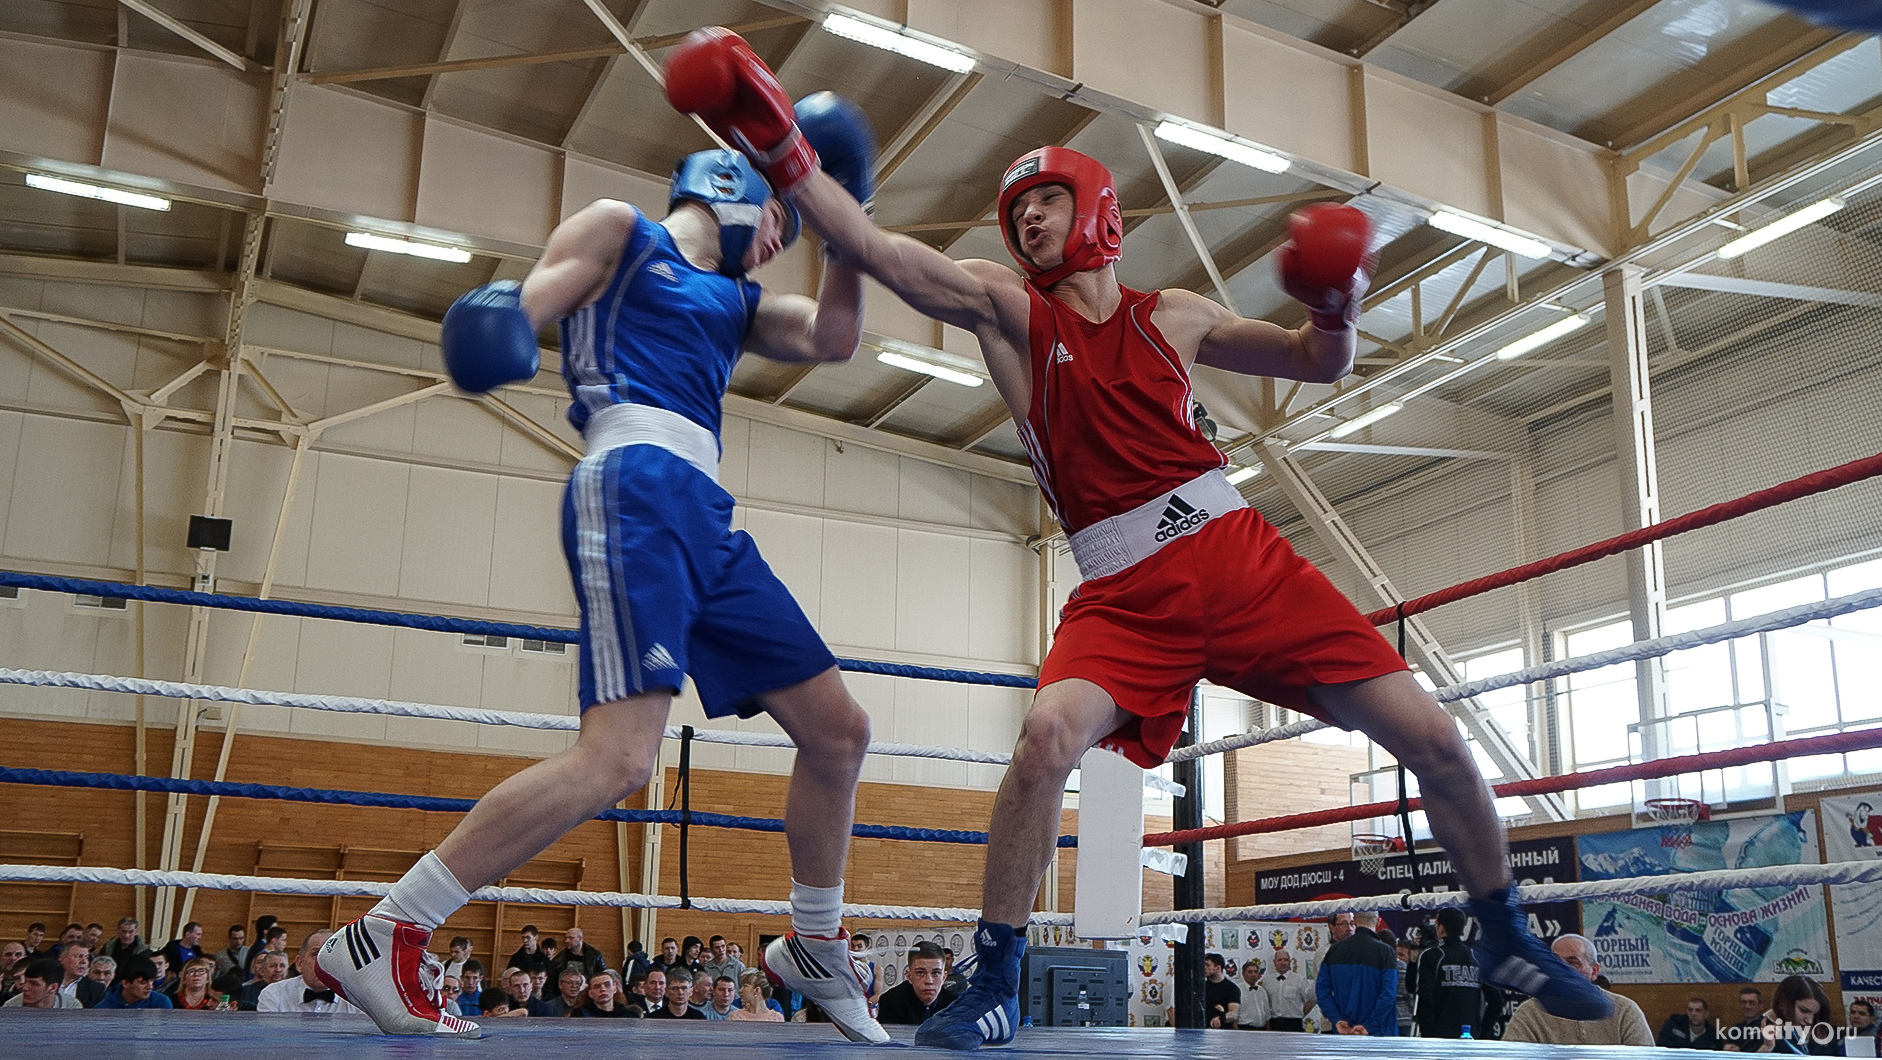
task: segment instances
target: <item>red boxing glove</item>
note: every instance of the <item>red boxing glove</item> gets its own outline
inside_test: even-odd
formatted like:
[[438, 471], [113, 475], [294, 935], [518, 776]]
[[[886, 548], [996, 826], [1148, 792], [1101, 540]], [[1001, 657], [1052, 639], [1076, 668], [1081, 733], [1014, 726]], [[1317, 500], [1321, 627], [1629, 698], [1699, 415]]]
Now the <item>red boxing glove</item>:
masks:
[[1282, 284], [1287, 293], [1307, 306], [1315, 326], [1325, 331], [1338, 331], [1355, 326], [1376, 259], [1367, 252], [1371, 233], [1370, 221], [1362, 211], [1347, 205], [1323, 203], [1307, 206], [1289, 216], [1290, 241], [1281, 248], [1278, 261]]
[[748, 157], [780, 195], [794, 188], [818, 168], [818, 157], [799, 132], [792, 103], [771, 70], [739, 35], [721, 27], [706, 27], [689, 34], [672, 52], [665, 66], [667, 98], [677, 111], [696, 114], [716, 133]]

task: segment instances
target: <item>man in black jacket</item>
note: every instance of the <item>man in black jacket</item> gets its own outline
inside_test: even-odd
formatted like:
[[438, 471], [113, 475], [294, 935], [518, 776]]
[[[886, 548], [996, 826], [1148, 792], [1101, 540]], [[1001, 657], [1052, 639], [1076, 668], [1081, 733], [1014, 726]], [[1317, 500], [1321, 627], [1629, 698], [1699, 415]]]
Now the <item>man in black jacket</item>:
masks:
[[883, 992], [878, 1001], [878, 1021], [884, 1024], [918, 1025], [956, 1000], [956, 992], [945, 987], [946, 976], [944, 955], [941, 949], [930, 942], [919, 942], [908, 950], [905, 981]]
[[1706, 999], [1699, 997], [1689, 998], [1684, 1013], [1673, 1013], [1663, 1025], [1655, 1043], [1664, 1048], [1683, 1048], [1719, 1051], [1721, 1045], [1717, 1031], [1712, 1021]]
[[1464, 1027], [1472, 1027], [1474, 1036], [1482, 1033], [1484, 1000], [1479, 970], [1470, 948], [1463, 940], [1466, 918], [1461, 908], [1447, 908], [1439, 911], [1436, 920], [1438, 945], [1426, 950], [1418, 957], [1416, 1019], [1420, 1037], [1458, 1039]]

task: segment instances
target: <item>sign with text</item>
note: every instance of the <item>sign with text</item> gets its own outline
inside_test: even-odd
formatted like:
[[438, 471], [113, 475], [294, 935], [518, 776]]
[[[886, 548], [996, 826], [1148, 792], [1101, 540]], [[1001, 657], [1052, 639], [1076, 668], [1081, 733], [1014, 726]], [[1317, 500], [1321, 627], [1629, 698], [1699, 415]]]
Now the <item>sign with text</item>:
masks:
[[[1836, 950], [1839, 958], [1841, 985], [1846, 1003], [1858, 996], [1873, 1000], [1882, 998], [1882, 883], [1832, 885], [1828, 891], [1835, 915]], [[1823, 850], [1826, 862], [1867, 861], [1882, 859], [1882, 791], [1822, 799], [1818, 807], [1822, 817]]]

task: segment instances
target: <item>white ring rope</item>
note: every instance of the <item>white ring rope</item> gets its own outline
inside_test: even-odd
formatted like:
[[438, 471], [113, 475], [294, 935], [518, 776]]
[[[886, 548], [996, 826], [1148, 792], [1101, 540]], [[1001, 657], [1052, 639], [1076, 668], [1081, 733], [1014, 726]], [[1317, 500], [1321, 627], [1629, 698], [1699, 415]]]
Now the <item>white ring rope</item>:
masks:
[[[1616, 898], [1649, 893], [1767, 888], [1794, 888], [1824, 884], [1868, 883], [1882, 881], [1882, 861], [1872, 860], [1720, 870], [1552, 884], [1530, 884], [1516, 888], [1522, 904]], [[1470, 899], [1464, 891], [1444, 891], [1253, 906], [1169, 911], [1143, 914], [1139, 923], [1146, 925], [1227, 921], [1319, 918], [1341, 911], [1391, 909], [1428, 910], [1465, 905]]]
[[[578, 731], [577, 716], [509, 711], [351, 697], [258, 690], [87, 673], [0, 668], [0, 684], [74, 688], [176, 698], [447, 720], [548, 730]], [[1756, 633], [1773, 631], [1882, 605], [1882, 587], [1599, 652], [1438, 689], [1434, 695], [1444, 703], [1503, 688], [1667, 654]], [[1317, 720], [1305, 719], [1284, 726], [1176, 749], [1167, 758], [1172, 763], [1295, 737], [1330, 726]], [[924, 745], [882, 742], [869, 744], [867, 753], [995, 765], [1009, 764], [1010, 753]], [[693, 738], [701, 742], [789, 749], [795, 745], [783, 734], [695, 728]], [[1146, 771], [1148, 785], [1173, 794], [1182, 794], [1180, 786]], [[671, 725], [664, 730], [667, 739], [679, 739], [682, 729]]]
[[[1541, 664], [1512, 672], [1440, 688], [1433, 693], [1440, 702], [1448, 703], [1504, 688], [1597, 669], [1616, 664], [1647, 659], [1752, 634], [1779, 630], [1882, 605], [1882, 587], [1682, 633], [1637, 642], [1613, 649]], [[1282, 727], [1249, 733], [1173, 750], [1167, 761], [1175, 762], [1296, 737], [1306, 733], [1330, 727], [1327, 723], [1305, 719]]]
[[[1568, 883], [1519, 886], [1518, 897], [1523, 904], [1613, 898], [1649, 893], [1767, 888], [1795, 888], [1829, 884], [1882, 882], [1882, 861], [1855, 861], [1685, 873]], [[254, 891], [273, 894], [383, 897], [393, 885], [385, 882], [323, 880], [97, 867], [0, 864], [0, 882], [77, 883]], [[1460, 890], [1252, 906], [1143, 913], [1139, 925], [1317, 918], [1343, 911], [1391, 908], [1429, 910], [1466, 904], [1470, 897]], [[682, 909], [679, 897], [615, 892], [485, 886], [472, 894], [472, 900], [597, 907]], [[843, 915], [860, 918], [974, 923], [980, 910], [963, 908], [845, 904]], [[789, 915], [791, 905], [787, 901], [720, 898], [691, 898], [691, 908], [709, 912]], [[1030, 924], [1073, 926], [1074, 913], [1034, 912]]]

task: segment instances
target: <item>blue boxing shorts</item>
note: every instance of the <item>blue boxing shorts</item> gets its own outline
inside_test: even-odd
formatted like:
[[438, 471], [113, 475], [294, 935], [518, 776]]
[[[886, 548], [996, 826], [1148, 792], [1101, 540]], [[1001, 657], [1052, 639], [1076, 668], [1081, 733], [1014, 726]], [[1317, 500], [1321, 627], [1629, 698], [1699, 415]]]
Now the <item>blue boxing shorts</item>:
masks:
[[652, 444], [618, 446], [588, 456], [576, 466], [564, 494], [562, 542], [581, 610], [580, 708], [648, 692], [678, 692], [690, 674], [708, 717], [760, 714], [759, 695], [805, 681], [837, 663], [791, 594], [765, 562], [749, 534], [730, 529], [735, 500], [712, 479], [681, 458]]

